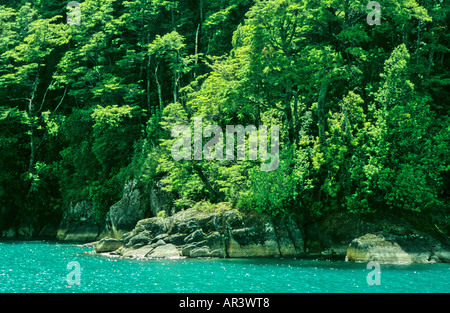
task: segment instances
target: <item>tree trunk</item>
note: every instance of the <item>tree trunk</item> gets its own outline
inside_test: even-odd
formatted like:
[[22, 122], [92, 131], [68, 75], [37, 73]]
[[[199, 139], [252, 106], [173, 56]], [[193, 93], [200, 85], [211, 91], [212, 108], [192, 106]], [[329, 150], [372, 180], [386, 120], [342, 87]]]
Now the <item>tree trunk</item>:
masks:
[[293, 115], [293, 119], [294, 137], [295, 143], [299, 142], [298, 141], [298, 135], [299, 131], [298, 122], [298, 92], [294, 92], [294, 100]]
[[203, 0], [199, 0], [200, 3], [199, 4], [200, 21], [200, 23], [203, 23]]
[[286, 118], [288, 125], [288, 139], [290, 144], [294, 144], [295, 140], [293, 117], [291, 106], [292, 93], [290, 89], [286, 92], [285, 101], [285, 112]]
[[[147, 82], [146, 86], [147, 100], [147, 106], [149, 110], [150, 113], [151, 111], [151, 97], [150, 88], [151, 84], [150, 80], [151, 74], [150, 75], [151, 61], [151, 56], [148, 56], [147, 63]], [[148, 34], [147, 37], [147, 43], [151, 42], [150, 41], [150, 34]]]
[[205, 185], [207, 189], [211, 194], [212, 197], [210, 198], [218, 202], [221, 201], [219, 193], [214, 189], [207, 178], [204, 174], [202, 168], [198, 165], [194, 163], [193, 167], [194, 169], [197, 173], [202, 181]]
[[36, 114], [34, 106], [35, 106], [34, 101], [38, 88], [39, 82], [39, 78], [40, 64], [38, 64], [38, 67], [36, 77], [34, 83], [33, 90], [32, 90], [28, 105], [28, 114], [30, 121], [30, 154], [29, 163], [28, 174], [31, 174], [33, 170], [34, 166], [36, 148], [35, 150], [34, 132], [35, 128], [35, 116]]
[[195, 79], [197, 75], [196, 74], [198, 62], [198, 54], [199, 36], [200, 28], [201, 24], [199, 23], [196, 31], [195, 44], [195, 60], [194, 75], [194, 79]]
[[319, 137], [319, 141], [322, 145], [325, 141], [325, 127], [326, 123], [325, 116], [325, 106], [326, 96], [328, 89], [329, 83], [327, 79], [323, 79], [321, 83], [318, 99], [318, 121]]
[[419, 54], [421, 38], [421, 26], [422, 24], [420, 18], [419, 20], [417, 30], [417, 36], [416, 53], [416, 64], [420, 63], [419, 62]]
[[161, 113], [163, 111], [163, 107], [162, 92], [161, 85], [158, 78], [158, 73], [159, 63], [155, 68], [154, 75], [157, 86], [158, 95], [159, 101], [159, 107]]

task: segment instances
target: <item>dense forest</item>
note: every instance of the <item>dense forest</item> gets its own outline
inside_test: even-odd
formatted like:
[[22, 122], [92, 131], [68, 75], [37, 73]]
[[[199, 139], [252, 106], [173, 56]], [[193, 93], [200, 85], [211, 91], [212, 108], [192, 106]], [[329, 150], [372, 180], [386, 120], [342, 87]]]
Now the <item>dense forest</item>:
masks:
[[[174, 209], [181, 210], [201, 201], [213, 203], [228, 202], [238, 209], [265, 212], [279, 217], [290, 215], [305, 221], [336, 213], [371, 215], [389, 213], [427, 221], [441, 233], [450, 232], [450, 4], [448, 0], [380, 0], [380, 23], [368, 23], [368, 0], [84, 0], [70, 10], [67, 0], [0, 0], [0, 231], [31, 215], [39, 223], [61, 217], [66, 203], [85, 199], [91, 201], [98, 219], [104, 219], [109, 208], [122, 197], [124, 182], [134, 178], [143, 188], [160, 179], [166, 191], [174, 195]], [[175, 160], [170, 153], [176, 139], [170, 132], [176, 124], [194, 126], [194, 117], [201, 117], [204, 125], [234, 125], [279, 125], [279, 163], [275, 171], [261, 171], [262, 159], [228, 160]]]

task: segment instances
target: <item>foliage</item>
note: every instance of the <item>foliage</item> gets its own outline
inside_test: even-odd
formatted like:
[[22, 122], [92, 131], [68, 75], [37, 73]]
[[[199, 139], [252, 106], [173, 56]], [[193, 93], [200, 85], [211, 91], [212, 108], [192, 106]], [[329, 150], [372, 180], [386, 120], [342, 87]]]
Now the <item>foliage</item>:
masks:
[[[60, 216], [66, 203], [90, 199], [100, 221], [110, 206], [121, 198], [124, 182], [135, 178], [147, 191], [157, 181], [175, 197], [174, 207], [181, 209], [200, 203], [230, 202], [236, 208], [266, 212], [278, 217], [291, 215], [304, 222], [337, 212], [368, 214], [388, 212], [428, 220], [445, 232], [449, 231], [450, 123], [448, 102], [450, 40], [449, 31], [450, 5], [444, 1], [383, 1], [380, 25], [367, 25], [367, 1], [263, 0], [201, 1], [121, 0], [86, 0], [80, 3], [82, 25], [66, 25], [67, 8], [58, 1], [0, 1], [0, 231], [31, 216], [42, 224], [51, 216]], [[250, 160], [247, 149], [245, 160], [193, 160], [174, 161], [170, 149], [177, 139], [170, 136], [174, 125], [185, 125], [193, 132], [195, 117], [202, 117], [204, 131], [208, 125], [216, 125], [225, 131], [227, 125], [280, 126], [280, 160], [277, 170], [265, 173], [259, 169], [263, 159]], [[202, 147], [211, 138], [203, 138]]]

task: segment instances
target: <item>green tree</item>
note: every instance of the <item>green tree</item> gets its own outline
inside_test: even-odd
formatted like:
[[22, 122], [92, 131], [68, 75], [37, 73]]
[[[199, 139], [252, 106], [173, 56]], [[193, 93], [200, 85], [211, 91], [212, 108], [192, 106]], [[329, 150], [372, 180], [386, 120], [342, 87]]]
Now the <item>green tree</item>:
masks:
[[56, 113], [65, 95], [54, 91], [55, 87], [52, 75], [55, 68], [53, 59], [59, 59], [59, 50], [67, 43], [66, 32], [66, 26], [58, 23], [61, 16], [55, 16], [47, 19], [41, 18], [37, 9], [31, 3], [26, 3], [17, 11], [2, 8], [1, 19], [5, 27], [0, 34], [6, 40], [1, 48], [0, 64], [1, 64], [0, 92], [5, 110], [5, 116], [11, 116], [15, 111], [14, 107], [23, 108], [18, 116], [26, 118], [19, 124], [11, 124], [10, 127], [21, 129], [27, 126], [26, 137], [20, 137], [17, 145], [27, 150], [21, 150], [21, 157], [27, 157], [26, 170], [22, 166], [9, 168], [15, 172], [17, 184], [23, 191], [19, 193], [25, 203], [17, 206], [18, 219], [28, 218], [33, 212], [38, 221], [43, 215], [51, 215], [58, 206], [58, 188], [53, 185], [56, 179], [53, 164], [55, 160], [54, 154], [48, 152], [56, 148], [50, 141], [56, 130], [55, 125]]
[[446, 132], [439, 134], [433, 127], [433, 121], [435, 117], [429, 105], [431, 99], [418, 93], [409, 79], [408, 67], [410, 56], [404, 44], [393, 50], [391, 57], [385, 62], [385, 72], [381, 75], [383, 83], [375, 97], [376, 102], [374, 115], [375, 119], [375, 125], [369, 129], [372, 138], [369, 142], [368, 149], [373, 153], [373, 157], [368, 166], [368, 180], [374, 182], [378, 192], [383, 195], [383, 201], [388, 207], [400, 210], [422, 211], [426, 213], [435, 207], [442, 207], [443, 204], [439, 198], [443, 191], [442, 176], [448, 169], [443, 161], [446, 157], [447, 149], [441, 150], [442, 146], [436, 145], [435, 138]]

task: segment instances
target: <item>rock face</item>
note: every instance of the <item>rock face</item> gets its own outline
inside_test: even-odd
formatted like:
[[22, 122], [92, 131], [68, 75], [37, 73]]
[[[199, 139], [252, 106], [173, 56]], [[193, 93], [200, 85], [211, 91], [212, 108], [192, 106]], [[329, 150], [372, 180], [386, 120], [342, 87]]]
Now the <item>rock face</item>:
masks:
[[164, 211], [167, 216], [171, 215], [176, 212], [172, 212], [173, 208], [173, 202], [174, 198], [171, 193], [163, 190], [164, 184], [162, 180], [157, 180], [153, 182], [151, 188], [149, 197], [151, 210], [152, 212], [152, 216], [157, 216], [160, 211]]
[[[63, 241], [90, 242], [106, 237], [112, 237], [118, 239], [122, 239], [124, 234], [129, 232], [134, 229], [138, 221], [150, 216], [156, 216], [158, 212], [165, 211], [167, 216], [173, 213], [173, 197], [171, 193], [167, 192], [162, 189], [164, 185], [160, 180], [154, 182], [149, 190], [138, 185], [137, 181], [132, 179], [127, 181], [124, 186], [122, 197], [119, 201], [110, 207], [105, 220], [100, 223], [96, 221], [92, 203], [88, 201], [72, 202], [65, 208], [63, 217], [57, 230], [47, 227], [41, 236], [51, 236], [51, 230], [54, 232], [53, 238]], [[13, 229], [9, 232], [3, 231], [1, 235], [10, 237], [16, 235], [17, 230]], [[28, 236], [28, 229], [22, 227], [20, 230], [24, 237]]]
[[130, 180], [125, 184], [122, 199], [118, 202], [111, 206], [106, 218], [106, 232], [117, 238], [122, 238], [123, 234], [132, 230], [138, 221], [144, 218], [146, 214], [146, 202], [141, 192], [137, 186], [137, 182], [134, 180]]
[[176, 257], [218, 257], [223, 258], [227, 257], [234, 258], [259, 257], [299, 257], [304, 254], [304, 250], [302, 233], [296, 224], [291, 220], [282, 221], [273, 219], [266, 215], [255, 213], [243, 213], [230, 208], [227, 204], [219, 204], [215, 209], [203, 210], [194, 208], [182, 211], [168, 218], [157, 217], [141, 220], [132, 231], [124, 236], [124, 246], [114, 252], [125, 257], [147, 257], [151, 258]]
[[[305, 233], [305, 247], [308, 254], [312, 256], [317, 256], [334, 257], [340, 259], [346, 258], [350, 260], [365, 261], [364, 257], [356, 257], [364, 250], [371, 249], [370, 251], [377, 249], [381, 252], [384, 248], [386, 250], [385, 254], [382, 258], [387, 262], [399, 262], [403, 259], [407, 262], [421, 262], [420, 260], [428, 262], [427, 255], [432, 259], [429, 260], [435, 259], [434, 255], [438, 256], [443, 263], [448, 257], [446, 248], [448, 239], [442, 238], [438, 240], [434, 239], [430, 234], [419, 230], [410, 222], [404, 218], [384, 213], [379, 216], [367, 216], [345, 213], [339, 213], [337, 214], [331, 214], [322, 219], [310, 224], [304, 225]], [[383, 239], [391, 245], [383, 245], [383, 241], [374, 239], [371, 243], [370, 248], [364, 244], [369, 245], [368, 237], [363, 236], [367, 234], [375, 234]], [[399, 249], [410, 255], [407, 257], [402, 257], [400, 253]], [[399, 253], [394, 253], [395, 246]], [[381, 255], [377, 253], [377, 257], [381, 258]]]
[[52, 240], [56, 239], [57, 232], [61, 221], [61, 217], [56, 214], [47, 219], [45, 222], [36, 217], [31, 215], [22, 217], [19, 224], [15, 226], [9, 227], [0, 231], [0, 238], [19, 239], [41, 239]]
[[99, 235], [101, 229], [95, 220], [94, 212], [92, 208], [92, 204], [88, 200], [75, 203], [70, 203], [68, 209], [66, 209], [60, 225], [57, 232], [57, 240], [81, 242], [93, 241], [96, 240]]
[[400, 236], [387, 233], [380, 232], [376, 234], [367, 234], [353, 240], [348, 247], [346, 259], [349, 261], [356, 261], [363, 262], [376, 261], [382, 263], [425, 263], [448, 262], [450, 254], [450, 247], [427, 235], [422, 235], [416, 234]]

